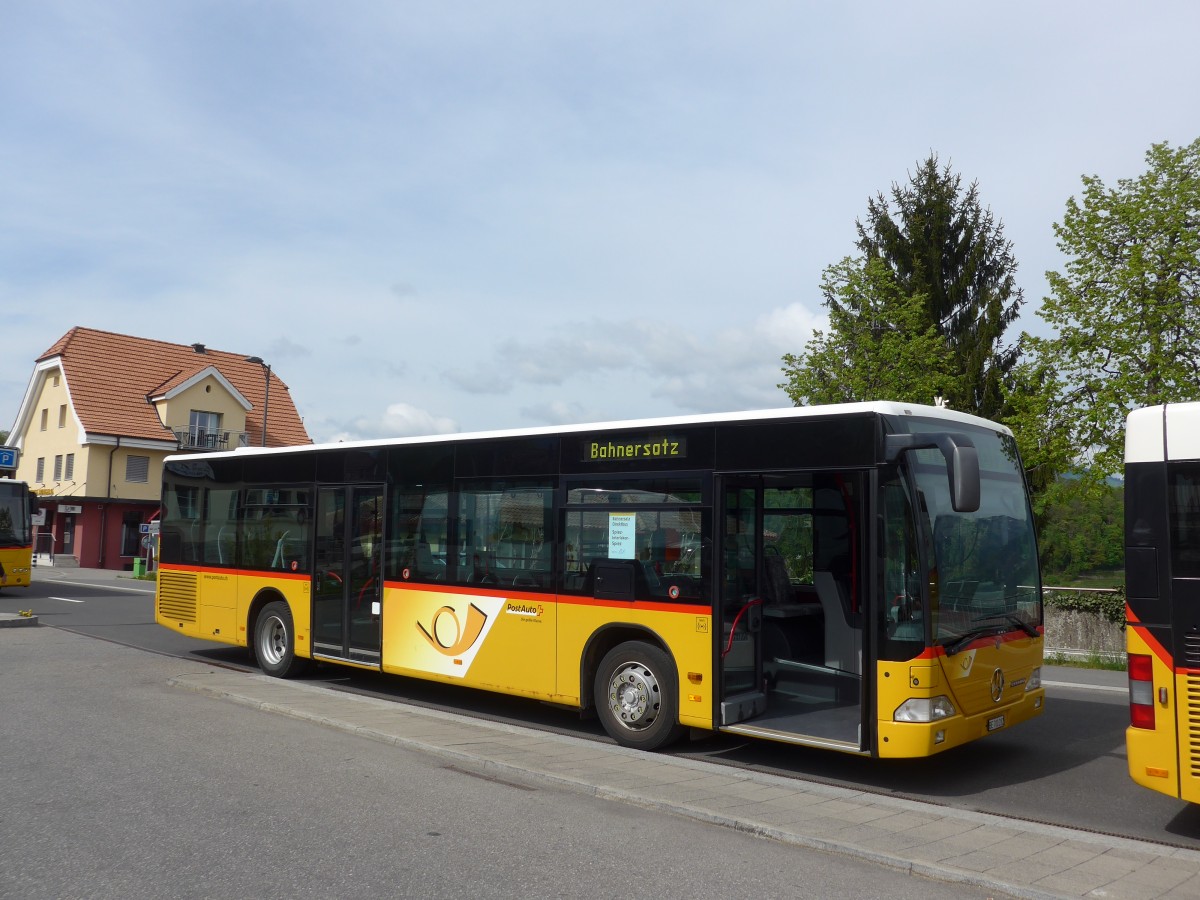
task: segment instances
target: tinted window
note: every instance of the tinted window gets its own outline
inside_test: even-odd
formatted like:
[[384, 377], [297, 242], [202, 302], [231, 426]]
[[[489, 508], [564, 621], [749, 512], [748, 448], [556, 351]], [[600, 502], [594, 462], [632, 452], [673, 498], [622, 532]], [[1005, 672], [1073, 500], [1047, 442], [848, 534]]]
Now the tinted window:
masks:
[[526, 590], [553, 590], [553, 488], [549, 482], [497, 481], [458, 482], [456, 539], [453, 544], [454, 579], [460, 583], [484, 586], [503, 586]]

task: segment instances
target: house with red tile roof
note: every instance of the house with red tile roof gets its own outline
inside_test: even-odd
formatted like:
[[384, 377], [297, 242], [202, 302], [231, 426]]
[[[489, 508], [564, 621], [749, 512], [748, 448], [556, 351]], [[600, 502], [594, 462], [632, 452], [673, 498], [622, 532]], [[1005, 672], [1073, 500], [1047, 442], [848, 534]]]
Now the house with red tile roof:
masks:
[[202, 344], [177, 344], [75, 326], [39, 356], [8, 441], [21, 450], [16, 476], [39, 495], [44, 523], [39, 524], [36, 550], [40, 563], [75, 564], [87, 567], [129, 569], [143, 552], [143, 532], [157, 514], [163, 460], [169, 453], [234, 449], [240, 446], [284, 446], [311, 443], [285, 383], [258, 357], [211, 349]]

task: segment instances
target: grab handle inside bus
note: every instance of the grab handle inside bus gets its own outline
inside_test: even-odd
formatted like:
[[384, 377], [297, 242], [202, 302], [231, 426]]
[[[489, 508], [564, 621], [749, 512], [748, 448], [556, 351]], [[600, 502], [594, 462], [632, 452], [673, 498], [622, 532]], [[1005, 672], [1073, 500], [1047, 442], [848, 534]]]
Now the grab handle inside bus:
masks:
[[910, 450], [925, 449], [939, 449], [945, 459], [947, 466], [952, 508], [957, 512], [973, 512], [978, 510], [980, 502], [980, 473], [977, 449], [969, 437], [963, 434], [951, 433], [935, 434], [886, 434], [885, 450], [887, 462], [897, 462], [902, 454]]

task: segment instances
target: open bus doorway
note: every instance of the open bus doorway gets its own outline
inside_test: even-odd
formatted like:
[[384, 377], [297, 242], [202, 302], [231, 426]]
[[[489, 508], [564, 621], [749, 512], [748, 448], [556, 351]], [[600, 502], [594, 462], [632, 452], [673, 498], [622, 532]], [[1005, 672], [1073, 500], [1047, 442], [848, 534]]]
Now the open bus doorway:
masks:
[[863, 665], [862, 486], [860, 473], [824, 473], [722, 478], [722, 529], [719, 663], [721, 675], [720, 724], [728, 730], [777, 738], [792, 735], [806, 743], [834, 745], [841, 749], [864, 750]]

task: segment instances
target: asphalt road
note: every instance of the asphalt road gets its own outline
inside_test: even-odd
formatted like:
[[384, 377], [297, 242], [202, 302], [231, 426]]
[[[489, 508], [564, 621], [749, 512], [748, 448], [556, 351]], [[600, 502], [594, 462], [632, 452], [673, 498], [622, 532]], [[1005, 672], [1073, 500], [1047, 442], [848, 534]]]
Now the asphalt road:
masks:
[[735, 897], [903, 898], [925, 900], [990, 896], [980, 888], [931, 881], [857, 859], [775, 842], [719, 826], [603, 799], [536, 779], [503, 778], [470, 765], [170, 686], [170, 678], [198, 668], [193, 663], [54, 628], [0, 628], [0, 759], [4, 759], [0, 811], [0, 897], [39, 900], [130, 898], [446, 898], [623, 898], [648, 895], [669, 900]]
[[[804, 778], [1001, 815], [1200, 849], [1200, 809], [1135, 786], [1126, 773], [1124, 734], [1128, 714], [1123, 674], [1118, 673], [1047, 669], [1048, 707], [1044, 715], [1019, 727], [926, 760], [869, 760], [823, 751], [717, 735], [678, 746], [672, 752]], [[161, 654], [191, 657], [210, 664], [249, 667], [245, 650], [185, 639], [153, 623], [153, 584], [128, 579], [91, 583], [86, 573], [43, 572], [26, 594], [0, 593], [0, 612], [33, 607], [42, 623]], [[361, 674], [325, 666], [312, 679], [331, 688], [456, 709], [474, 715], [505, 719], [597, 740], [607, 740], [598, 724], [533, 702], [406, 679]]]

